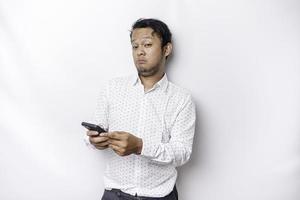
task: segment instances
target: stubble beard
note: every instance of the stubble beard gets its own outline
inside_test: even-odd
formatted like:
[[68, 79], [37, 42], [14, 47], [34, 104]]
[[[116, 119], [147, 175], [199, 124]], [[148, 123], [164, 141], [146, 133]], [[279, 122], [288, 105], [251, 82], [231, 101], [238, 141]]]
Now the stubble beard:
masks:
[[152, 76], [158, 73], [160, 69], [159, 65], [158, 65], [156, 66], [155, 66], [149, 69], [146, 69], [142, 67], [137, 67], [138, 74], [139, 76], [148, 77]]
[[153, 76], [158, 73], [159, 73], [163, 61], [163, 57], [162, 56], [160, 62], [159, 62], [154, 66], [153, 66], [150, 68], [145, 68], [142, 66], [136, 66], [137, 72], [138, 70], [138, 75], [144, 77], [148, 77]]

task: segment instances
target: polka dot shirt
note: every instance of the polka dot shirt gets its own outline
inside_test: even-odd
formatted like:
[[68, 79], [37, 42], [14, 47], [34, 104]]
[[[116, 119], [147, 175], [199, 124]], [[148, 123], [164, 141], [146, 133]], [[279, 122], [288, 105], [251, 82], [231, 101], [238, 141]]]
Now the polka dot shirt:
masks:
[[144, 87], [140, 79], [136, 73], [132, 75], [124, 77], [118, 77], [110, 80], [100, 94], [97, 103], [97, 108], [95, 114], [95, 123], [100, 125], [109, 131], [123, 131], [128, 132], [142, 139], [143, 143], [142, 151], [140, 155], [133, 154], [126, 156], [120, 156], [110, 149], [98, 150], [102, 153], [107, 154], [107, 164], [104, 177], [104, 185], [106, 189], [116, 188], [133, 195], [152, 197], [162, 197], [167, 195], [173, 190], [177, 177], [177, 172], [176, 167], [185, 164], [189, 159], [192, 151], [192, 147], [195, 128], [195, 106], [191, 97], [188, 91], [168, 81], [166, 73], [149, 91], [144, 91]]

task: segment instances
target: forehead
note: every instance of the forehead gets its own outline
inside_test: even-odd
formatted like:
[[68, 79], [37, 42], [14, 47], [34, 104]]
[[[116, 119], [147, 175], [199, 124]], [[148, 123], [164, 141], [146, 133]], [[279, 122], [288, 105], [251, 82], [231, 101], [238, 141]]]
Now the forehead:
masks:
[[146, 39], [152, 39], [154, 40], [159, 39], [158, 35], [153, 32], [155, 31], [151, 28], [137, 28], [132, 31], [132, 36], [131, 41], [133, 42], [137, 40]]

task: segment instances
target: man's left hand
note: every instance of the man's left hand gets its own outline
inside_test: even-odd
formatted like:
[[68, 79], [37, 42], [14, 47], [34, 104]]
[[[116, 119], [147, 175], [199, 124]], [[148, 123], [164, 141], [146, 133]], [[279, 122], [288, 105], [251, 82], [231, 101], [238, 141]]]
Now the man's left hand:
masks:
[[107, 136], [109, 138], [108, 142], [109, 144], [108, 146], [118, 154], [118, 155], [123, 156], [129, 155], [133, 153], [136, 154], [140, 154], [142, 150], [142, 146], [143, 144], [142, 139], [135, 136], [127, 132], [119, 131], [115, 131], [113, 132], [109, 132], [100, 134], [103, 136]]

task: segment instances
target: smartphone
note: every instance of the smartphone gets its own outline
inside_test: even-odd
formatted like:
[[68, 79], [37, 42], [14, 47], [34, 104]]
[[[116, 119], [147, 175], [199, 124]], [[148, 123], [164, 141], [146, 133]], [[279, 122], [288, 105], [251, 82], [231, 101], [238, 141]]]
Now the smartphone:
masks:
[[97, 131], [99, 134], [103, 132], [108, 132], [99, 126], [94, 124], [93, 124], [85, 122], [83, 122], [80, 124], [89, 130], [92, 131]]

